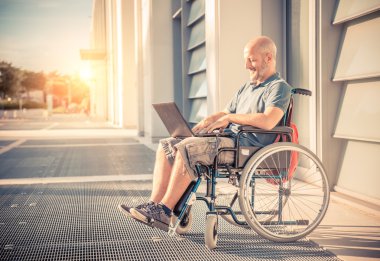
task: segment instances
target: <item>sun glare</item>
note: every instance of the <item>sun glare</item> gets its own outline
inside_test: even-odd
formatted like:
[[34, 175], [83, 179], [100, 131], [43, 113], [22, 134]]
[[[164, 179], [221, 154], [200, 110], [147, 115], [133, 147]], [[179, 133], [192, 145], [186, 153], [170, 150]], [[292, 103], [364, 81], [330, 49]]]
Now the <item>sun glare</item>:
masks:
[[82, 65], [82, 66], [80, 70], [80, 78], [85, 81], [88, 82], [90, 82], [93, 78], [93, 72], [91, 66], [89, 64], [86, 64]]

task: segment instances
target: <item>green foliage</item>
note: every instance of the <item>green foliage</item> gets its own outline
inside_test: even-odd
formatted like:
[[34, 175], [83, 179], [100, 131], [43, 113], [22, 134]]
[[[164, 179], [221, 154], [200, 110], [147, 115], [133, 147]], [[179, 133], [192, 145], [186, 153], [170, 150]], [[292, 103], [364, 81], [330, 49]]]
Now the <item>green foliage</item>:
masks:
[[34, 90], [44, 90], [46, 79], [45, 75], [41, 72], [38, 73], [34, 72], [27, 71], [24, 73], [24, 77], [22, 81], [21, 80], [21, 85], [25, 87], [27, 91]]
[[2, 62], [4, 61], [0, 62], [0, 98], [4, 98], [7, 96], [9, 97], [14, 95], [17, 91], [17, 87], [18, 79], [20, 73], [18, 68], [13, 67], [10, 63]]

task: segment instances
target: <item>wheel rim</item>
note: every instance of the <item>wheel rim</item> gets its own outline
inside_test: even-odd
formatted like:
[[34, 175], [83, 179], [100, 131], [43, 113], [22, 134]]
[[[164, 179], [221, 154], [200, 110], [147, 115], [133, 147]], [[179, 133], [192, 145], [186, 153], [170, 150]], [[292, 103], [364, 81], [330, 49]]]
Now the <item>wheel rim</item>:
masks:
[[[310, 233], [321, 221], [327, 209], [329, 198], [329, 190], [326, 175], [323, 166], [317, 157], [310, 151], [302, 146], [289, 143], [277, 143], [266, 147], [253, 156], [247, 164], [242, 175], [243, 186], [241, 188], [241, 194], [239, 198], [243, 212], [249, 225], [258, 233], [273, 240], [286, 241], [296, 240]], [[292, 175], [289, 174], [290, 159], [297, 153], [298, 161], [296, 169]]]

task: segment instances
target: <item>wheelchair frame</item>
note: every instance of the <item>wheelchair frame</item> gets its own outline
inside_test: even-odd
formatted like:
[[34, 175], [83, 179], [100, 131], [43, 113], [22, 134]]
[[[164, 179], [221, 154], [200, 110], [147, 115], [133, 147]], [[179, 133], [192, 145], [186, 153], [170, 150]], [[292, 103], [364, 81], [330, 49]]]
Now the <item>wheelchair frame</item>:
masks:
[[[209, 211], [206, 212], [206, 223], [205, 242], [207, 247], [211, 249], [216, 248], [217, 234], [217, 216], [231, 216], [232, 220], [236, 225], [251, 228], [260, 235], [270, 240], [280, 242], [290, 242], [295, 241], [307, 235], [320, 223], [326, 212], [329, 200], [329, 186], [323, 165], [315, 155], [305, 147], [288, 142], [280, 141], [262, 148], [249, 155], [243, 166], [239, 166], [241, 156], [239, 152], [240, 148], [239, 140], [241, 135], [248, 133], [276, 134], [284, 140], [292, 141], [292, 130], [290, 127], [293, 105], [293, 95], [296, 94], [311, 96], [311, 91], [303, 89], [293, 89], [289, 106], [282, 120], [282, 125], [274, 128], [268, 131], [250, 126], [241, 126], [236, 138], [235, 147], [219, 149], [212, 166], [196, 165], [196, 171], [198, 175], [198, 179], [192, 182], [174, 209], [174, 213], [178, 218], [176, 222], [170, 225], [168, 233], [175, 236], [178, 227], [182, 225], [187, 226], [182, 222], [188, 219], [191, 207], [195, 200], [199, 200], [205, 202]], [[284, 177], [281, 171], [275, 175], [271, 174], [270, 175], [264, 174], [260, 176], [260, 164], [266, 163], [264, 155], [272, 155], [276, 153], [289, 153], [281, 155], [289, 155], [295, 151], [311, 159], [321, 177], [320, 185], [323, 196], [320, 208], [315, 219], [310, 225], [308, 220], [283, 221], [283, 216], [283, 211], [287, 203], [287, 199], [292, 192], [291, 184], [292, 180], [288, 180], [283, 181]], [[264, 183], [269, 180], [275, 183], [276, 190], [278, 191], [278, 211], [268, 210], [260, 211], [254, 210], [254, 197], [260, 197], [260, 195], [254, 195], [256, 187], [260, 182]], [[230, 206], [216, 205], [216, 183], [217, 178], [228, 178], [233, 185], [239, 184], [239, 189], [232, 198]], [[225, 164], [218, 165], [218, 156], [224, 152], [231, 152], [235, 153], [235, 160], [232, 165]], [[307, 226], [305, 230], [292, 234], [287, 232], [283, 234], [277, 231], [279, 226]], [[206, 180], [206, 192], [205, 196], [195, 196], [203, 178]], [[241, 211], [235, 211], [232, 208], [238, 198]], [[258, 220], [260, 215], [269, 216], [271, 217], [263, 221]], [[238, 215], [244, 215], [245, 221], [238, 220]], [[276, 216], [279, 221], [272, 221]], [[250, 196], [247, 188], [252, 190]], [[276, 229], [267, 228], [271, 226]]]

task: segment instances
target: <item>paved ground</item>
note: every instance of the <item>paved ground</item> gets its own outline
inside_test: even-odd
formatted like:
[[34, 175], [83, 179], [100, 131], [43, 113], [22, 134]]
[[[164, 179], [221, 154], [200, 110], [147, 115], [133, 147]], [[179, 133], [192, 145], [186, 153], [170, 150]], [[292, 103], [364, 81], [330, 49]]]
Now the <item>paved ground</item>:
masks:
[[377, 260], [380, 256], [380, 221], [378, 212], [356, 207], [355, 203], [349, 204], [333, 193], [331, 204], [326, 216], [322, 223], [309, 238], [295, 243], [283, 244], [272, 243], [247, 230], [234, 227], [222, 221], [220, 225], [218, 247], [215, 251], [210, 251], [205, 248], [203, 238], [205, 205], [198, 201], [194, 207], [195, 213], [194, 225], [190, 233], [181, 238], [171, 238], [165, 233], [152, 229], [125, 217], [117, 211], [116, 205], [125, 201], [133, 205], [145, 201], [149, 194], [154, 156], [154, 147], [137, 138], [134, 131], [116, 129], [106, 123], [80, 115], [57, 115], [47, 119], [41, 118], [40, 112], [34, 112], [21, 119], [4, 119], [0, 121], [0, 260], [263, 260], [339, 260], [335, 255], [344, 260]]
[[62, 140], [27, 140], [15, 148], [0, 156], [0, 177], [5, 179], [14, 178], [30, 178], [53, 177], [84, 176], [117, 175], [144, 174], [153, 172], [154, 152], [145, 146], [138, 143], [136, 139], [129, 138], [119, 139], [110, 139], [82, 139], [72, 140], [68, 139]]

